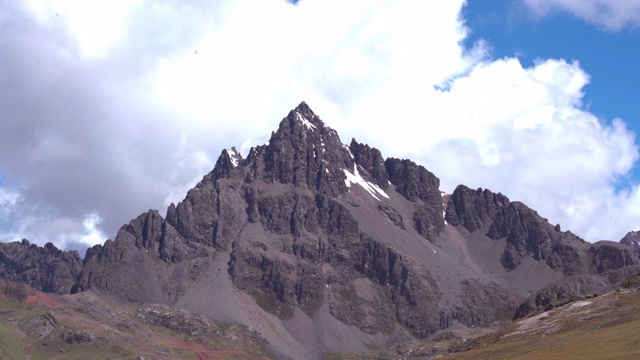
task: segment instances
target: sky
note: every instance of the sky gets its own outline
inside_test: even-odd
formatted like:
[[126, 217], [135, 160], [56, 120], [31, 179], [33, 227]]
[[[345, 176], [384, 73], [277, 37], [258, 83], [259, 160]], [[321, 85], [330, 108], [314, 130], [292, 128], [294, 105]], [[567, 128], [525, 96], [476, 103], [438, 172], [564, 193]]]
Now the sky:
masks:
[[496, 0], [382, 1], [287, 0], [224, 1], [114, 0], [107, 2], [29, 0], [0, 2], [0, 242], [27, 239], [36, 244], [51, 242], [63, 249], [83, 250], [115, 236], [119, 227], [149, 208], [163, 213], [211, 170], [222, 150], [234, 146], [246, 155], [250, 147], [265, 143], [282, 118], [303, 99], [347, 143], [353, 138], [380, 149], [385, 157], [412, 158], [441, 179], [441, 190], [451, 193], [458, 184], [486, 188], [527, 204], [544, 217], [590, 241], [617, 240], [640, 225], [639, 102], [640, 0]]

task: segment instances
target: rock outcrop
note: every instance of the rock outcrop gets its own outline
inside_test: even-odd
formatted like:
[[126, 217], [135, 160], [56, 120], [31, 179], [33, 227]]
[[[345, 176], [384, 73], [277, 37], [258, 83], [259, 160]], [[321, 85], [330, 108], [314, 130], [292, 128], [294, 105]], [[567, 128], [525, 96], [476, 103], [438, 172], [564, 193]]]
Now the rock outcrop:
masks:
[[599, 273], [603, 273], [608, 270], [614, 270], [636, 265], [638, 264], [638, 259], [634, 257], [631, 251], [614, 242], [607, 242], [603, 241], [590, 247], [589, 251], [592, 255], [592, 263], [596, 268]]
[[[130, 301], [143, 302], [165, 303], [175, 299], [184, 293], [188, 281], [194, 282], [194, 273], [201, 261], [212, 253], [211, 245], [205, 245], [195, 241], [187, 242], [155, 209], [142, 214], [128, 224], [121, 227], [115, 240], [108, 240], [102, 245], [97, 245], [87, 250], [82, 270], [76, 283], [71, 290], [74, 293], [90, 289], [108, 293]], [[168, 264], [176, 264], [171, 270], [165, 269]]]
[[470, 233], [485, 227], [486, 223], [491, 220], [498, 210], [510, 204], [509, 199], [500, 193], [494, 193], [486, 189], [481, 189], [473, 190], [463, 185], [459, 185], [450, 197], [445, 217], [447, 222], [454, 226], [460, 225], [466, 228]]
[[82, 269], [82, 260], [77, 251], [63, 251], [55, 247], [52, 243], [48, 243], [43, 247], [31, 244], [26, 239], [20, 242], [0, 243], [0, 278], [25, 283], [40, 291], [61, 294], [68, 293], [78, 277]]
[[507, 246], [501, 257], [501, 262], [505, 268], [512, 270], [516, 268], [527, 255], [538, 261], [544, 261], [553, 269], [561, 269], [565, 275], [572, 275], [587, 272], [587, 261], [585, 257], [585, 242], [570, 232], [563, 232], [557, 227], [552, 226], [547, 220], [540, 217], [536, 212], [519, 202], [512, 202], [507, 206], [500, 209], [495, 215], [487, 236], [493, 239], [506, 238]]
[[388, 178], [396, 191], [410, 201], [416, 203], [413, 213], [413, 219], [414, 227], [420, 235], [431, 241], [444, 231], [443, 212], [443, 207], [440, 190], [439, 191], [440, 182], [437, 177], [422, 166], [418, 165], [412, 161], [393, 158], [388, 158], [385, 162], [385, 166]]

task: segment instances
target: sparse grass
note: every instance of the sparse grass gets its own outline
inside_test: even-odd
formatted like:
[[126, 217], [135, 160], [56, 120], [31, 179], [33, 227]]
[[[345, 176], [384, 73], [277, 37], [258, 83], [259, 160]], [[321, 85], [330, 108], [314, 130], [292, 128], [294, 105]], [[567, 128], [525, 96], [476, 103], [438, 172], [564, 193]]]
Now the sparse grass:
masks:
[[[486, 329], [484, 335], [463, 335], [444, 338], [437, 340], [402, 344], [368, 353], [335, 353], [325, 354], [324, 358], [332, 360], [339, 359], [361, 360], [366, 359], [426, 359], [436, 358], [446, 360], [473, 359], [518, 359], [529, 360], [552, 359], [574, 360], [617, 359], [640, 359], [640, 292], [616, 292], [601, 297], [587, 296], [581, 299], [591, 304], [567, 304], [551, 310], [545, 315], [511, 323], [497, 331], [490, 332]], [[531, 327], [522, 326], [526, 320]]]
[[339, 291], [339, 295], [344, 299], [347, 301], [351, 302], [355, 302], [359, 300], [360, 300], [356, 292], [355, 288], [353, 284], [349, 283], [349, 287], [344, 287]]
[[0, 359], [17, 359], [24, 358], [23, 353], [21, 346], [21, 340], [19, 334], [18, 334], [6, 325], [3, 322], [0, 326]]
[[[260, 344], [259, 340], [255, 340], [242, 328], [218, 326], [223, 335], [219, 337], [210, 337], [188, 336], [184, 333], [161, 326], [150, 325], [140, 321], [134, 307], [113, 304], [96, 296], [96, 300], [84, 301], [79, 300], [83, 295], [65, 297], [61, 303], [54, 308], [38, 303], [33, 304], [0, 297], [0, 359], [64, 360], [97, 359], [107, 360], [134, 359], [140, 356], [150, 359], [264, 359], [271, 358]], [[31, 326], [47, 312], [54, 313], [57, 323], [50, 333], [40, 338], [27, 335]], [[88, 332], [96, 337], [92, 343], [71, 344], [62, 339], [62, 334], [70, 330]], [[121, 326], [123, 319], [129, 319], [124, 321], [132, 326]]]
[[640, 344], [637, 337], [639, 327], [637, 323], [629, 323], [624, 325], [587, 331], [570, 331], [555, 335], [508, 339], [491, 344], [487, 347], [450, 355], [441, 359], [527, 359], [538, 360], [542, 358], [553, 359], [627, 359], [640, 358]]
[[[633, 359], [640, 358], [640, 341], [638, 337], [640, 330], [640, 295], [632, 293], [627, 294], [615, 294], [620, 298], [612, 300], [616, 306], [604, 306], [597, 310], [592, 310], [588, 313], [584, 312], [578, 312], [564, 318], [559, 318], [560, 311], [555, 311], [546, 318], [538, 321], [554, 321], [560, 325], [559, 331], [546, 334], [542, 324], [540, 330], [536, 331], [508, 336], [502, 336], [517, 331], [517, 323], [511, 324], [502, 332], [477, 339], [471, 345], [471, 350], [449, 355], [442, 358], [447, 360], [460, 359], [522, 359], [526, 360], [553, 359], [557, 358], [565, 360], [576, 359]], [[599, 303], [605, 299], [597, 299]]]

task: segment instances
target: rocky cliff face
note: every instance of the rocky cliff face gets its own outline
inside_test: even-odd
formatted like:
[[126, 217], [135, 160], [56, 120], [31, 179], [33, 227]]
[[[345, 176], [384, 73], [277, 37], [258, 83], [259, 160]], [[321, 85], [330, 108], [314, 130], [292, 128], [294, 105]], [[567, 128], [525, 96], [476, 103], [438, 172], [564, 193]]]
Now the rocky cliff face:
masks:
[[[550, 269], [558, 269], [568, 276], [592, 273], [602, 273], [608, 270], [638, 265], [638, 262], [627, 249], [604, 242], [592, 245], [587, 243], [569, 231], [561, 231], [560, 225], [551, 225], [535, 211], [520, 202], [512, 202], [505, 196], [481, 189], [473, 190], [461, 185], [450, 195], [445, 218], [449, 224], [462, 226], [470, 232], [480, 231], [485, 232], [487, 237], [496, 240], [504, 240], [506, 245], [500, 257], [500, 264], [509, 271], [515, 270], [527, 258], [545, 262]], [[629, 236], [626, 241], [631, 241]]]
[[[284, 357], [316, 358], [323, 352], [356, 350], [414, 337], [423, 338], [451, 326], [479, 326], [511, 318], [522, 300], [559, 278], [588, 274], [602, 280], [603, 274], [635, 267], [638, 261], [625, 246], [589, 245], [571, 233], [561, 231], [523, 204], [487, 190], [459, 187], [449, 196], [441, 196], [439, 179], [425, 168], [407, 159], [384, 158], [379, 150], [353, 140], [348, 146], [303, 102], [283, 119], [267, 144], [251, 148], [245, 159], [235, 148], [223, 150], [214, 167], [179, 203], [170, 205], [164, 218], [156, 209], [145, 212], [120, 229], [115, 239], [89, 249], [84, 260], [46, 248], [47, 260], [73, 264], [60, 275], [27, 275], [36, 283], [53, 276], [57, 285], [40, 289], [73, 293], [91, 290], [134, 302], [167, 304], [208, 315], [222, 321], [254, 326], [272, 343], [274, 354]], [[548, 289], [543, 298], [556, 300]], [[603, 287], [616, 281], [603, 279]], [[15, 254], [0, 259], [19, 259]]]
[[433, 174], [421, 166], [409, 160], [403, 160], [392, 158], [388, 158], [385, 162], [385, 166], [390, 183], [394, 185], [396, 191], [412, 202], [416, 203], [412, 218], [414, 226], [418, 233], [428, 240], [433, 241], [437, 235], [444, 231], [444, 223], [442, 218], [443, 208], [441, 196], [439, 189], [439, 179]]
[[510, 204], [509, 199], [500, 193], [496, 194], [486, 189], [481, 189], [473, 190], [463, 185], [459, 185], [449, 198], [449, 202], [450, 206], [447, 206], [446, 217], [446, 221], [450, 224], [454, 226], [460, 225], [466, 228], [470, 233], [485, 227], [487, 221], [492, 220], [497, 211]]
[[82, 261], [76, 250], [67, 252], [57, 249], [53, 244], [48, 243], [42, 248], [25, 240], [21, 242], [0, 243], [0, 278], [25, 283], [40, 291], [61, 294], [68, 293], [75, 282], [82, 268]]
[[585, 242], [570, 232], [562, 232], [559, 226], [554, 227], [525, 205], [519, 202], [512, 202], [507, 206], [497, 211], [487, 234], [492, 239], [506, 238], [507, 246], [501, 257], [501, 262], [505, 268], [512, 270], [516, 268], [527, 255], [538, 261], [544, 261], [553, 269], [561, 269], [567, 276], [587, 271], [584, 250]]

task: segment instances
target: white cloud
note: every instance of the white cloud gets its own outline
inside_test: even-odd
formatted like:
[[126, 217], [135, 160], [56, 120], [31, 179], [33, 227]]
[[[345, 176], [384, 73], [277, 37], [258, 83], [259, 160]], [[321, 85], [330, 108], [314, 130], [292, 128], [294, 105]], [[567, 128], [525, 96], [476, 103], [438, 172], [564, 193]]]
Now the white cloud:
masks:
[[19, 193], [10, 191], [8, 191], [0, 186], [0, 211], [2, 211], [3, 215], [6, 216], [10, 213], [20, 198]]
[[638, 27], [640, 24], [640, 0], [523, 0], [525, 4], [535, 12], [537, 16], [546, 16], [553, 12], [562, 11], [566, 11], [583, 20], [589, 23], [601, 26], [612, 31], [618, 31], [627, 27]]
[[105, 56], [109, 51], [126, 34], [122, 33], [125, 28], [126, 22], [133, 20], [127, 17], [140, 1], [122, 0], [114, 0], [107, 2], [89, 2], [81, 0], [54, 1], [26, 0], [25, 5], [40, 23], [51, 28], [62, 26], [73, 35], [77, 48], [82, 56], [89, 58], [97, 58]]
[[[540, 62], [531, 68], [523, 68], [516, 59], [503, 59], [478, 66], [469, 76], [455, 83], [442, 102], [450, 109], [457, 103], [456, 111], [447, 112], [463, 130], [445, 129], [451, 138], [441, 137], [420, 155], [450, 190], [459, 180], [475, 187], [488, 187], [526, 203], [554, 222], [558, 222], [592, 241], [604, 238], [618, 240], [640, 220], [640, 213], [631, 209], [636, 205], [633, 198], [615, 190], [617, 181], [631, 170], [638, 157], [635, 135], [626, 128], [624, 122], [617, 119], [608, 124], [581, 108], [582, 90], [590, 78], [575, 62], [570, 64], [560, 60], [549, 60]], [[460, 156], [451, 155], [445, 163], [439, 153], [442, 148], [459, 151]], [[612, 212], [619, 213], [613, 221], [608, 215]], [[455, 168], [448, 165], [451, 161], [460, 162]], [[465, 151], [473, 153], [470, 157]]]
[[86, 247], [103, 242], [107, 238], [98, 226], [102, 219], [97, 214], [89, 213], [79, 219], [73, 219], [66, 216], [53, 207], [45, 208], [36, 202], [28, 202], [18, 193], [0, 187], [0, 240], [5, 241], [19, 241], [24, 238], [31, 239], [42, 245], [47, 242], [51, 242], [62, 248], [80, 250], [82, 255]]
[[[615, 182], [626, 175], [638, 157], [633, 135], [620, 120], [605, 122], [584, 110], [581, 103], [589, 75], [576, 63], [545, 59], [526, 69], [515, 59], [487, 60], [487, 44], [479, 41], [472, 50], [460, 45], [468, 32], [459, 16], [463, 1], [356, 1], [350, 2], [303, 0], [295, 7], [285, 1], [203, 2], [140, 1], [133, 3], [119, 3], [100, 17], [80, 3], [30, 2], [28, 6], [12, 5], [0, 22], [0, 51], [8, 55], [1, 60], [0, 116], [6, 129], [0, 135], [0, 175], [7, 180], [1, 189], [16, 200], [0, 202], [11, 225], [0, 234], [2, 240], [24, 237], [41, 244], [50, 240], [63, 247], [100, 242], [116, 233], [119, 226], [151, 207], [163, 211], [168, 203], [178, 200], [211, 168], [222, 149], [237, 146], [246, 155], [249, 145], [263, 143], [288, 111], [303, 99], [347, 141], [352, 137], [380, 148], [385, 156], [407, 157], [419, 161], [441, 178], [445, 191], [460, 183], [501, 191], [515, 200], [522, 200], [554, 222], [592, 240], [620, 237], [627, 230], [638, 227], [640, 191], [636, 186], [616, 191]], [[119, 25], [104, 28], [103, 21]]]

